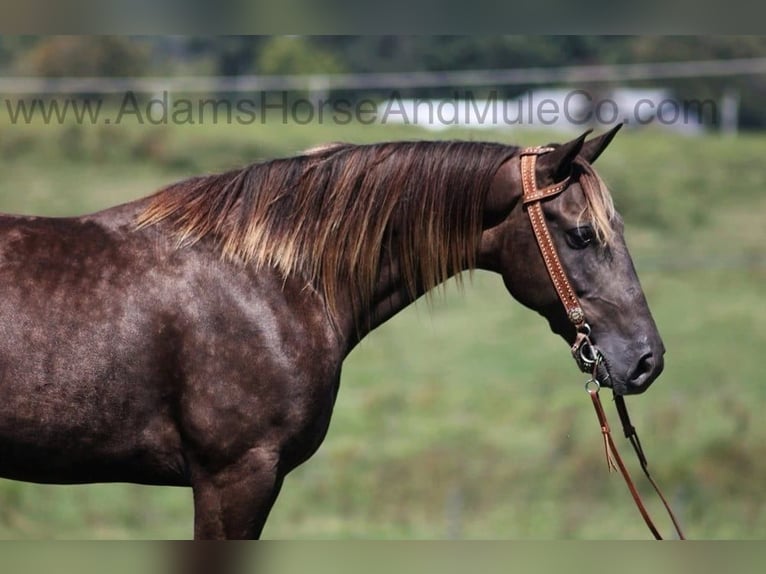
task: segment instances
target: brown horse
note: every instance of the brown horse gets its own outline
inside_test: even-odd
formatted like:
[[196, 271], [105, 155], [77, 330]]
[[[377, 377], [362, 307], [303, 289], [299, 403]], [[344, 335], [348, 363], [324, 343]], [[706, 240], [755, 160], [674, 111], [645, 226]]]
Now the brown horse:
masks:
[[[343, 361], [362, 337], [435, 286], [469, 268], [497, 271], [516, 300], [543, 314], [553, 330], [571, 343], [576, 335], [555, 293], [522, 205], [518, 147], [472, 142], [398, 142], [359, 146], [339, 144], [221, 174], [195, 178], [169, 186], [148, 198], [78, 218], [0, 217], [0, 475], [11, 479], [49, 483], [129, 482], [193, 487], [196, 538], [258, 538], [286, 474], [314, 454], [328, 430]], [[591, 165], [612, 139], [614, 131], [585, 142], [585, 135], [538, 157], [536, 175], [540, 187], [572, 177], [567, 191], [544, 202], [544, 213], [563, 264], [593, 328], [592, 338], [609, 362], [613, 382], [636, 394], [646, 389], [662, 370], [663, 347], [622, 238], [622, 223], [603, 184]]]

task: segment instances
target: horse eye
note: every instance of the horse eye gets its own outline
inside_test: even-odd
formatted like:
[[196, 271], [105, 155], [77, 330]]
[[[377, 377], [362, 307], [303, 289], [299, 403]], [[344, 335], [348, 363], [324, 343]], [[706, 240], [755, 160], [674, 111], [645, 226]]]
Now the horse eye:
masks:
[[595, 240], [595, 234], [591, 226], [581, 226], [566, 231], [566, 241], [569, 246], [574, 249], [584, 249]]

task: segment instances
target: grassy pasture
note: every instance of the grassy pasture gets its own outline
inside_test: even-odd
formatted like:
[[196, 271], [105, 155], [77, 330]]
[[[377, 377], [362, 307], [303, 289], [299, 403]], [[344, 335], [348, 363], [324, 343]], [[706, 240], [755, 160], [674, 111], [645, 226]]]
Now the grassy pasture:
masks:
[[[552, 335], [539, 317], [510, 299], [497, 277], [478, 272], [462, 295], [452, 287], [430, 307], [422, 303], [407, 310], [369, 336], [347, 360], [330, 435], [313, 459], [289, 475], [264, 534], [266, 538], [647, 538], [647, 533], [618, 476], [607, 474], [593, 412], [564, 342]], [[677, 507], [690, 538], [763, 538], [766, 534], [763, 486], [766, 482], [766, 423], [759, 415], [766, 402], [766, 378], [761, 360], [766, 344], [766, 251], [763, 246], [766, 239], [766, 136], [684, 138], [660, 132], [625, 130], [597, 164], [626, 220], [626, 235], [644, 288], [668, 350], [665, 373], [646, 395], [629, 400], [655, 475]], [[497, 140], [528, 145], [562, 139], [552, 134], [452, 130], [433, 134], [410, 127], [285, 125], [279, 123], [253, 126], [90, 126], [0, 125], [0, 212], [64, 216], [91, 211], [145, 195], [164, 184], [186, 176], [289, 153], [323, 142], [450, 137]], [[48, 486], [0, 480], [0, 538], [185, 538], [191, 536], [191, 494], [188, 490], [127, 485]], [[645, 490], [657, 517], [662, 509]]]

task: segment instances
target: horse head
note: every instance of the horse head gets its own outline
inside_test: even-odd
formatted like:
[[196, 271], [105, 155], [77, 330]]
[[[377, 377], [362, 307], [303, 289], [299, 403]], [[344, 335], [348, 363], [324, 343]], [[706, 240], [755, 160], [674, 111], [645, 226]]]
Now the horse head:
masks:
[[[539, 202], [552, 244], [584, 317], [580, 319], [580, 328], [586, 320], [590, 338], [603, 355], [610, 376], [605, 383], [627, 394], [643, 393], [663, 370], [664, 346], [651, 314], [623, 236], [623, 220], [613, 206], [609, 192], [592, 166], [618, 131], [618, 127], [586, 142], [587, 133], [565, 144], [552, 144], [538, 151], [532, 168], [535, 188], [554, 191]], [[487, 197], [484, 228], [481, 241], [480, 266], [500, 273], [509, 291], [519, 302], [543, 315], [554, 332], [560, 335], [571, 345], [577, 340], [579, 322], [568, 315], [552, 279], [529, 217], [530, 204], [522, 199], [521, 155], [517, 155], [504, 163], [498, 171]]]

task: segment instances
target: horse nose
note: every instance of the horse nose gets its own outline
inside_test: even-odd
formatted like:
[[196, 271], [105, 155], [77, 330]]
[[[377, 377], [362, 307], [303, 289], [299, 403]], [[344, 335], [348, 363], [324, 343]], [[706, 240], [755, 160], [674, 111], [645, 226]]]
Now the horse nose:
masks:
[[663, 353], [660, 351], [647, 350], [639, 359], [630, 374], [628, 381], [629, 385], [639, 390], [645, 390], [661, 373], [664, 367]]

